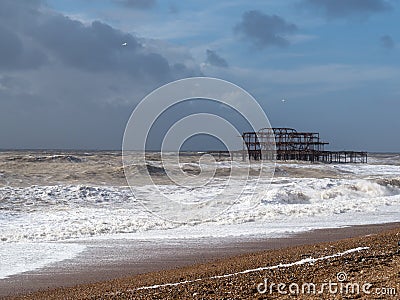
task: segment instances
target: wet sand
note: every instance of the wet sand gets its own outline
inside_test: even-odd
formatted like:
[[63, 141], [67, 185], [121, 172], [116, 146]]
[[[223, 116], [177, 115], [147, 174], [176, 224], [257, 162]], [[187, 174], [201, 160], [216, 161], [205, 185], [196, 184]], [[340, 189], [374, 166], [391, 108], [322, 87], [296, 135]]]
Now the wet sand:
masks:
[[[1, 296], [23, 294], [18, 298], [27, 299], [107, 299], [222, 299], [292, 298], [295, 296], [280, 294], [275, 286], [271, 293], [261, 294], [256, 288], [266, 279], [272, 283], [294, 283], [313, 282], [321, 284], [330, 280], [337, 282], [336, 273], [345, 272], [349, 283], [371, 283], [370, 291], [375, 294], [347, 295], [351, 298], [377, 299], [376, 288], [386, 288], [388, 292], [396, 291], [397, 295], [384, 295], [397, 300], [400, 292], [400, 253], [398, 243], [400, 239], [400, 223], [377, 225], [356, 226], [337, 229], [322, 229], [295, 235], [288, 238], [233, 241], [226, 243], [193, 244], [185, 247], [183, 242], [177, 243], [164, 251], [159, 252], [157, 258], [150, 257], [137, 261], [133, 261], [126, 258], [131, 248], [126, 248], [126, 253], [121, 252], [121, 260], [109, 262], [94, 260], [94, 265], [76, 265], [68, 270], [55, 268], [14, 276], [7, 280], [0, 280]], [[292, 263], [311, 258], [324, 258], [311, 263], [307, 263], [284, 267], [233, 274], [246, 270]], [[300, 298], [309, 299], [342, 299], [343, 295], [326, 292], [316, 295], [296, 295]], [[334, 255], [359, 247], [370, 248], [338, 256]], [[167, 283], [177, 284], [137, 290], [139, 288]], [[232, 275], [213, 278], [209, 277], [231, 274]]]

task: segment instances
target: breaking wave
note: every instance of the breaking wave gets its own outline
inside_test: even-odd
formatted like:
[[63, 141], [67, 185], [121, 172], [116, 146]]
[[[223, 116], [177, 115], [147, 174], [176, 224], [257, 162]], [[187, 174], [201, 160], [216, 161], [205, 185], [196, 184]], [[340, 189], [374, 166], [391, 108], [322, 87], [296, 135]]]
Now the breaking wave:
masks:
[[[143, 232], [150, 230], [164, 230], [186, 225], [184, 224], [174, 224], [157, 218], [145, 210], [127, 187], [107, 187], [80, 185], [58, 185], [54, 186], [8, 187], [0, 187], [0, 206], [2, 229], [0, 236], [0, 241], [54, 241], [110, 234]], [[250, 209], [245, 205], [248, 195], [244, 195], [240, 201], [215, 219], [208, 222], [218, 225], [282, 220], [283, 216], [292, 219], [317, 216], [327, 220], [338, 214], [351, 213], [353, 218], [360, 212], [375, 212], [381, 207], [395, 207], [400, 204], [400, 190], [398, 179], [372, 180], [322, 179], [298, 178], [285, 180], [275, 179], [266, 191], [260, 204], [254, 209]], [[202, 190], [194, 190], [165, 185], [162, 190], [178, 200], [198, 198], [203, 201], [218, 193], [222, 187], [216, 186]], [[154, 190], [144, 185], [140, 191], [150, 199], [157, 199]]]

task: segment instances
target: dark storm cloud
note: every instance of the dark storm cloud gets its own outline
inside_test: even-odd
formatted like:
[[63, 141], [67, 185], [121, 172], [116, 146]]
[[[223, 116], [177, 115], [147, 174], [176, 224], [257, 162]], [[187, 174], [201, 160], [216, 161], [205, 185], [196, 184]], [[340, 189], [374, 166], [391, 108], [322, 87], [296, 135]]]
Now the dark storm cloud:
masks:
[[21, 19], [17, 19], [22, 17], [26, 18], [31, 19], [32, 16], [38, 15], [38, 10], [44, 1], [40, 0], [2, 0], [0, 3], [0, 22], [5, 20], [9, 21], [13, 19], [17, 22], [21, 23]]
[[23, 40], [15, 33], [4, 26], [0, 24], [0, 70], [34, 69], [42, 65], [47, 62], [47, 57], [45, 53], [41, 52], [38, 48], [23, 42]]
[[133, 8], [138, 8], [142, 9], [149, 8], [153, 7], [156, 3], [156, 0], [113, 0], [114, 3], [120, 4], [126, 7]]
[[23, 31], [27, 26], [24, 26], [24, 22], [34, 23], [33, 21], [38, 14], [37, 11], [41, 1], [31, 0], [33, 1], [24, 0], [18, 1], [8, 0], [0, 1], [0, 70], [12, 70], [37, 68], [47, 62], [47, 56]]
[[[116, 29], [104, 23], [97, 21], [87, 25], [60, 14], [47, 12], [40, 9], [40, 1], [15, 1], [5, 0], [0, 3], [0, 12], [8, 11], [7, 17], [0, 20], [0, 69], [8, 69], [35, 68], [50, 61], [54, 64], [62, 63], [67, 67], [72, 67], [91, 72], [122, 72], [136, 78], [162, 83], [168, 80], [175, 79], [174, 68], [161, 53], [147, 50], [138, 39], [132, 35]], [[24, 17], [15, 24], [14, 19]], [[126, 42], [126, 46], [121, 45]]]
[[248, 11], [243, 14], [241, 22], [237, 24], [234, 28], [235, 33], [246, 39], [250, 40], [256, 47], [261, 48], [272, 46], [278, 46], [282, 47], [290, 44], [286, 36], [295, 32], [297, 29], [296, 25], [287, 22], [279, 16], [275, 15], [268, 15], [256, 10]]
[[395, 43], [391, 36], [389, 35], [385, 35], [381, 37], [380, 40], [382, 47], [386, 48], [387, 49], [393, 49], [395, 47]]
[[152, 41], [137, 37], [114, 28], [105, 23], [97, 21], [87, 24], [72, 19], [54, 11], [45, 6], [45, 2], [34, 0], [0, 0], [0, 128], [8, 128], [0, 131], [0, 148], [120, 148], [125, 124], [133, 108], [145, 95], [163, 84], [176, 79], [201, 75], [200, 69], [191, 58], [167, 46], [148, 48]]
[[[143, 47], [134, 36], [119, 31], [106, 24], [96, 21], [89, 26], [85, 26], [81, 22], [72, 20], [64, 16], [58, 15], [49, 18], [33, 31], [32, 35], [56, 57], [60, 59], [64, 64], [78, 68], [94, 72], [103, 71], [122, 71], [134, 76], [154, 76], [155, 78], [166, 79], [169, 75], [170, 70], [168, 62], [162, 55], [154, 53], [147, 53]], [[127, 42], [126, 46], [121, 45]]]
[[214, 66], [220, 67], [224, 67], [224, 68], [228, 67], [228, 64], [226, 60], [220, 56], [214, 51], [207, 49], [206, 52], [207, 57], [206, 59], [206, 63], [207, 63]]
[[328, 17], [337, 18], [345, 17], [353, 15], [362, 15], [381, 12], [386, 11], [392, 9], [392, 7], [388, 1], [382, 0], [303, 0], [299, 2], [299, 6], [306, 8], [310, 8], [314, 10], [320, 11]]

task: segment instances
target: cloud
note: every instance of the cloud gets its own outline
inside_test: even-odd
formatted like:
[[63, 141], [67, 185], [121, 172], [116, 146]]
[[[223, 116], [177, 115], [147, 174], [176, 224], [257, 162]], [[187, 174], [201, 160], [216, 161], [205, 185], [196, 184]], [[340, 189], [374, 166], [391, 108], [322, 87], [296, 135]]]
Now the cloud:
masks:
[[[52, 10], [40, 1], [20, 0], [1, 0], [0, 8], [0, 128], [8, 128], [0, 131], [0, 148], [7, 148], [107, 148], [119, 148], [125, 124], [133, 107], [147, 94], [165, 83], [178, 79], [193, 76], [201, 76], [200, 68], [187, 51], [165, 44], [158, 48], [155, 41], [137, 37], [117, 29], [103, 22], [97, 21], [87, 24], [72, 19]], [[125, 41], [128, 46], [121, 46]]]
[[395, 47], [395, 43], [394, 41], [390, 35], [384, 35], [382, 36], [381, 36], [380, 40], [382, 47], [386, 48], [387, 49], [393, 49]]
[[27, 26], [25, 22], [33, 24], [40, 6], [41, 1], [35, 0], [30, 1], [26, 0], [17, 1], [7, 0], [0, 1], [0, 71], [5, 70], [34, 69], [39, 67], [46, 63], [48, 58], [45, 52], [32, 41], [29, 35], [19, 29]]
[[41, 66], [47, 62], [47, 55], [40, 50], [39, 48], [29, 44], [29, 39], [23, 42], [19, 36], [15, 33], [4, 26], [0, 25], [0, 38], [1, 42], [0, 51], [0, 70], [34, 69]]
[[347, 17], [355, 15], [370, 15], [368, 14], [383, 12], [392, 9], [392, 7], [388, 1], [384, 0], [303, 0], [299, 2], [300, 6], [304, 8], [309, 8], [316, 11], [321, 12], [326, 16], [330, 18], [340, 18]]
[[145, 9], [153, 7], [156, 3], [156, 0], [113, 0], [113, 2], [117, 3], [129, 8], [134, 8]]
[[213, 66], [226, 68], [227, 66], [228, 68], [228, 64], [226, 60], [220, 56], [214, 51], [207, 49], [206, 52], [207, 57], [205, 62]]
[[297, 30], [297, 26], [287, 22], [279, 16], [275, 15], [268, 15], [256, 10], [248, 11], [243, 14], [241, 22], [237, 24], [234, 28], [235, 33], [244, 38], [252, 42], [257, 48], [264, 48], [272, 46], [276, 46], [283, 47], [289, 45], [289, 42], [286, 36], [292, 34]]
[[[145, 46], [146, 40], [137, 38], [131, 34], [118, 30], [107, 24], [99, 21], [95, 21], [87, 25], [58, 13], [42, 8], [39, 1], [15, 1], [5, 0], [0, 3], [0, 13], [8, 10], [9, 14], [0, 21], [0, 38], [2, 42], [0, 49], [0, 69], [33, 69], [47, 64], [56, 65], [62, 64], [67, 68], [73, 68], [92, 73], [104, 72], [108, 73], [115, 72], [126, 75], [139, 80], [147, 80], [153, 82], [163, 83], [168, 80], [172, 80], [177, 77], [175, 73], [177, 61], [171, 62], [162, 54], [163, 48], [154, 48], [150, 49]], [[196, 73], [183, 63], [178, 69], [181, 77], [186, 72], [190, 74]], [[15, 17], [26, 17], [14, 23]], [[21, 5], [22, 2], [27, 2], [27, 6]], [[127, 46], [121, 46], [126, 42]]]
[[[133, 77], [146, 76], [157, 78], [163, 80], [168, 80], [170, 69], [168, 61], [160, 54], [152, 52], [148, 53], [137, 39], [133, 36], [115, 29], [104, 23], [96, 21], [87, 26], [80, 22], [61, 15], [57, 15], [46, 19], [39, 27], [32, 31], [32, 36], [51, 53], [53, 57], [61, 61], [66, 65], [93, 72], [105, 71], [114, 71], [125, 72]], [[128, 46], [121, 46], [126, 42]]]

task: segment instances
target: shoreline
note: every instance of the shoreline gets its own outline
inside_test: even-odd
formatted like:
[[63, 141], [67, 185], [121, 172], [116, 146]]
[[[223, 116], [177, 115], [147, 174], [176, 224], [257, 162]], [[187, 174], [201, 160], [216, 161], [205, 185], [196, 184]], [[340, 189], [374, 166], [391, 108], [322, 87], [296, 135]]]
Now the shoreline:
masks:
[[[215, 241], [207, 244], [195, 243], [190, 244], [185, 241], [175, 241], [165, 249], [154, 249], [154, 245], [148, 244], [146, 250], [156, 252], [156, 256], [143, 257], [136, 260], [123, 255], [132, 253], [132, 244], [138, 242], [126, 240], [119, 245], [112, 247], [115, 251], [121, 251], [122, 258], [117, 261], [107, 261], [106, 249], [97, 249], [93, 246], [92, 253], [86, 253], [87, 256], [76, 259], [74, 263], [69, 262], [69, 267], [63, 262], [65, 267], [60, 267], [60, 263], [50, 267], [26, 273], [14, 275], [6, 279], [0, 280], [0, 297], [21, 295], [31, 292], [37, 292], [28, 297], [57, 297], [62, 298], [67, 294], [79, 295], [88, 289], [97, 295], [102, 294], [105, 289], [109, 291], [122, 284], [133, 286], [140, 282], [149, 282], [153, 284], [160, 284], [164, 282], [155, 279], [161, 274], [172, 273], [162, 280], [168, 282], [173, 282], [174, 277], [173, 273], [188, 269], [194, 271], [198, 268], [202, 269], [232, 261], [266, 255], [271, 252], [283, 252], [300, 247], [312, 249], [322, 243], [336, 243], [345, 239], [360, 237], [373, 236], [389, 230], [400, 230], [400, 223], [387, 223], [385, 224], [361, 225], [340, 228], [324, 229], [319, 229], [292, 235], [284, 238], [258, 239], [244, 239], [224, 241]], [[85, 262], [93, 254], [91, 263]], [[280, 263], [288, 259], [282, 256]], [[305, 249], [303, 255], [310, 251]], [[139, 250], [142, 245], [136, 245]], [[102, 256], [106, 260], [100, 260]], [[98, 256], [96, 261], [96, 252]]]

